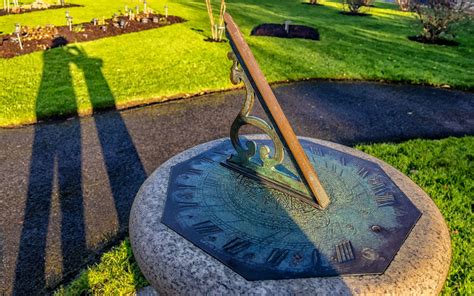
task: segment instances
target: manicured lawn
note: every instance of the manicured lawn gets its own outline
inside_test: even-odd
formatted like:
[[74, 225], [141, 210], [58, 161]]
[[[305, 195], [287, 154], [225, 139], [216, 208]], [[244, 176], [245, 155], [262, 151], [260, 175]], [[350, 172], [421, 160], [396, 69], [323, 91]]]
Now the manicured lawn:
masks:
[[[473, 273], [474, 250], [473, 246], [473, 221], [472, 204], [474, 188], [474, 137], [450, 138], [440, 140], [413, 140], [398, 144], [378, 144], [357, 146], [356, 148], [375, 156], [389, 163], [408, 176], [431, 196], [441, 211], [446, 220], [450, 230], [452, 242], [453, 254], [450, 272], [443, 291], [445, 295], [457, 294], [462, 295], [470, 295], [474, 294]], [[146, 285], [146, 281], [140, 273], [132, 254], [129, 241], [125, 241], [111, 251], [103, 255], [101, 262], [82, 272], [78, 279], [68, 286], [57, 291], [57, 295], [74, 295], [90, 293], [100, 295], [113, 291], [117, 294], [128, 294]]]
[[[0, 59], [0, 127], [35, 122], [39, 119], [55, 116], [68, 116], [72, 114], [89, 114], [98, 109], [108, 107], [120, 108], [210, 91], [233, 88], [228, 78], [229, 62], [225, 57], [229, 47], [227, 43], [212, 43], [203, 41], [210, 33], [204, 0], [150, 0], [148, 5], [162, 12], [166, 2], [170, 13], [183, 17], [189, 21], [187, 23], [68, 46], [80, 48], [80, 57], [72, 56], [77, 50], [55, 49], [44, 53], [38, 52], [11, 59]], [[301, 0], [228, 0], [228, 10], [240, 26], [259, 63], [271, 82], [312, 78], [354, 79], [404, 81], [465, 89], [474, 89], [474, 26], [464, 26], [458, 35], [459, 47], [424, 45], [408, 40], [407, 36], [417, 34], [411, 14], [399, 12], [396, 6], [379, 3], [371, 11], [372, 17], [352, 17], [339, 14], [340, 4], [326, 1], [324, 6], [313, 7], [301, 4]], [[280, 23], [289, 19], [295, 23], [308, 25], [318, 28], [321, 34], [321, 41], [315, 41], [248, 36], [253, 26], [266, 22]], [[69, 8], [75, 23], [86, 22], [93, 18], [110, 17], [113, 13], [123, 9], [126, 3], [130, 8], [139, 4], [139, 0], [71, 0], [86, 7]], [[65, 8], [26, 14], [0, 17], [0, 31], [11, 32], [16, 22], [26, 25], [65, 24]]]

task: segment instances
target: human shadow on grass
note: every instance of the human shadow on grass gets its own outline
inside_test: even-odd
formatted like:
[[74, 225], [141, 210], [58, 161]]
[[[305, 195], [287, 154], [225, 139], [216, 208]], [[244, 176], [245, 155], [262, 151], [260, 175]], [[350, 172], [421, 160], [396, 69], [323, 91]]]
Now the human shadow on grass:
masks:
[[[15, 272], [14, 295], [29, 295], [43, 293], [74, 274], [97, 257], [97, 251], [89, 249], [86, 243], [86, 231], [84, 207], [84, 190], [83, 179], [86, 172], [82, 166], [81, 123], [79, 119], [66, 121], [60, 124], [39, 124], [35, 126], [25, 211]], [[43, 52], [44, 63], [42, 80], [37, 97], [36, 108], [38, 117], [46, 116], [49, 104], [58, 104], [71, 107], [74, 111], [67, 115], [77, 114], [77, 105], [70, 65], [74, 65], [82, 71], [93, 109], [113, 104], [115, 100], [101, 69], [102, 60], [88, 57], [86, 53], [77, 47], [64, 47]], [[146, 178], [146, 173], [121, 115], [115, 110], [104, 116], [94, 117], [96, 127], [109, 182], [115, 205], [115, 209], [104, 209], [104, 213], [115, 210], [117, 214], [119, 228], [118, 235], [123, 234], [127, 228], [129, 211], [134, 197], [140, 186]], [[51, 235], [48, 239], [48, 232], [55, 229], [60, 236]], [[60, 250], [60, 254], [52, 250]]]

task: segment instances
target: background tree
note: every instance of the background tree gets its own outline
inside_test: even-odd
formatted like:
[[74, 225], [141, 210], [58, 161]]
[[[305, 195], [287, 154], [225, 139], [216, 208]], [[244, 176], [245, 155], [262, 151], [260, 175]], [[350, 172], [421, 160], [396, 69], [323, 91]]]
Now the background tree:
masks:
[[396, 0], [396, 3], [399, 5], [400, 9], [400, 10], [404, 11], [408, 11], [410, 10], [411, 2], [410, 0]]

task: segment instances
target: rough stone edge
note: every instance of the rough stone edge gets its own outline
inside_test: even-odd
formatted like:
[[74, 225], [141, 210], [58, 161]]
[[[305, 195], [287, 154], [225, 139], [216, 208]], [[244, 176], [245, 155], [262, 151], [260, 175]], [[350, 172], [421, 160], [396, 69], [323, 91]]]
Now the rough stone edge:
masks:
[[[227, 139], [216, 140], [196, 146], [179, 154], [162, 164], [143, 184], [132, 207], [130, 219], [130, 237], [135, 257], [144, 275], [161, 295], [176, 294], [194, 295], [213, 294], [229, 294], [229, 290], [236, 294], [303, 294], [307, 293], [372, 294], [395, 294], [428, 295], [439, 294], [443, 287], [448, 273], [451, 257], [451, 246], [448, 228], [440, 212], [429, 196], [411, 180], [393, 167], [360, 151], [341, 145], [326, 141], [311, 138], [299, 137], [323, 145], [378, 163], [397, 185], [412, 201], [423, 214], [391, 264], [383, 275], [349, 276], [271, 281], [247, 281], [207, 254], [159, 222], [166, 196], [170, 167], [221, 143]], [[247, 136], [252, 139], [262, 139], [267, 137], [261, 135]]]

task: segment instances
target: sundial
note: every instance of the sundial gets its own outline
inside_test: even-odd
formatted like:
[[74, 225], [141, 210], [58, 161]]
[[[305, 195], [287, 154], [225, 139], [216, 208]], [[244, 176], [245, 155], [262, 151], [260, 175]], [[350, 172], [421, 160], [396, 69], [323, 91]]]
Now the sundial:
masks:
[[[419, 218], [422, 214], [377, 163], [319, 144], [297, 138], [236, 25], [229, 15], [225, 15], [227, 35], [231, 45], [231, 81], [236, 84], [243, 82], [247, 92], [244, 105], [230, 128], [230, 139], [171, 168], [162, 222], [183, 237], [248, 280], [286, 279], [333, 276], [347, 274], [382, 274], [390, 264]], [[238, 134], [243, 125], [253, 125], [269, 137], [265, 140], [251, 140]], [[256, 97], [269, 117], [267, 121], [250, 115]]]

